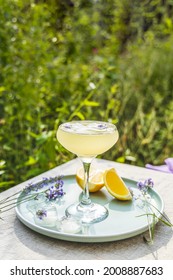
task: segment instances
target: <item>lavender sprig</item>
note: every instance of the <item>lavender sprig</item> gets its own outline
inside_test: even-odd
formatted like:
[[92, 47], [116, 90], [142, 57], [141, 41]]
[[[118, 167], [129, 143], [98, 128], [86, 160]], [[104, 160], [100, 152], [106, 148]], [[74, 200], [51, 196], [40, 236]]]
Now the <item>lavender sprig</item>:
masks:
[[143, 195], [147, 194], [149, 189], [154, 187], [154, 183], [152, 179], [150, 178], [148, 179], [144, 181], [145, 182], [139, 181], [137, 184], [138, 189], [142, 192]]
[[[149, 190], [154, 187], [154, 183], [152, 179], [150, 178], [149, 178], [143, 182], [141, 181], [137, 182], [137, 186], [141, 193], [144, 201], [145, 202], [145, 206], [146, 214], [141, 215], [137, 216], [140, 217], [146, 215], [147, 217], [148, 226], [149, 232], [149, 239], [147, 239], [144, 235], [143, 237], [144, 241], [149, 244], [153, 244], [154, 239], [154, 235], [155, 225], [158, 220], [170, 227], [172, 227], [173, 226], [167, 217], [156, 208], [147, 198]], [[159, 215], [163, 218], [159, 218], [153, 210], [153, 208], [156, 210]], [[141, 199], [139, 195], [137, 199]], [[152, 221], [149, 219], [152, 218]]]
[[57, 200], [55, 199], [60, 198], [65, 194], [63, 190], [63, 185], [62, 183], [60, 184], [55, 184], [55, 187], [54, 185], [49, 188], [45, 193], [46, 194], [46, 198], [51, 201], [53, 200]]
[[[20, 204], [31, 200], [37, 200], [39, 194], [44, 194], [46, 199], [50, 201], [53, 200], [55, 201], [56, 199], [60, 198], [66, 194], [63, 190], [64, 181], [62, 180], [63, 176], [57, 176], [55, 177], [45, 178], [44, 177], [42, 181], [32, 184], [34, 183], [30, 183], [21, 191], [19, 191], [12, 195], [1, 200], [0, 201], [0, 214], [6, 212]], [[51, 184], [51, 186], [46, 189], [42, 190], [44, 186]], [[22, 194], [19, 198], [17, 201], [16, 199], [19, 194]], [[1, 216], [0, 219], [2, 219]]]

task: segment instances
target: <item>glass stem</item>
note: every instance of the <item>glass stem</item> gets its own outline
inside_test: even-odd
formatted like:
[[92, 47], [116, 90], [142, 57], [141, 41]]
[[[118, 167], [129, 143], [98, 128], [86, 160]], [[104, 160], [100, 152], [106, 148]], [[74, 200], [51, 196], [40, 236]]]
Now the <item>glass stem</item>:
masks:
[[91, 204], [91, 201], [89, 193], [89, 173], [92, 159], [87, 161], [85, 161], [82, 159], [81, 159], [83, 164], [84, 172], [84, 187], [83, 194], [82, 198], [81, 203], [87, 205]]

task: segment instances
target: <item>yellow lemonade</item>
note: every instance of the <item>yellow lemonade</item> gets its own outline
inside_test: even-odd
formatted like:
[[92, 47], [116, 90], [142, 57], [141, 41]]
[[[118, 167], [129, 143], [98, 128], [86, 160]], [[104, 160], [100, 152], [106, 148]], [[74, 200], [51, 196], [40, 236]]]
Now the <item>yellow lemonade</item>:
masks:
[[74, 121], [66, 123], [59, 126], [57, 133], [57, 138], [61, 145], [65, 148], [79, 157], [93, 157], [103, 153], [110, 149], [118, 140], [118, 131], [114, 125], [106, 122], [94, 121]]
[[92, 202], [90, 198], [89, 191], [89, 186], [90, 166], [92, 161], [94, 157], [107, 151], [117, 142], [118, 138], [118, 132], [116, 126], [112, 124], [106, 122], [94, 121], [74, 121], [65, 123], [59, 126], [57, 133], [57, 138], [61, 145], [68, 150], [73, 153], [77, 155], [81, 160], [83, 164], [84, 176], [84, 183], [83, 194], [80, 202], [78, 201], [72, 204], [66, 209], [65, 213], [67, 217], [72, 217], [77, 220], [84, 224], [89, 224], [99, 222], [107, 218], [108, 214], [108, 210], [105, 206]]

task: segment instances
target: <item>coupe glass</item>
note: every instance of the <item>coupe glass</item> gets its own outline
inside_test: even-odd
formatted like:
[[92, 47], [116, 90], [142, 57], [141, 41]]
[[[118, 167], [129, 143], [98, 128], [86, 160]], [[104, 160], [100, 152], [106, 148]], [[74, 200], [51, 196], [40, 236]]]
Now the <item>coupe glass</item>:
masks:
[[57, 131], [57, 138], [60, 144], [65, 148], [71, 152], [77, 155], [81, 160], [83, 164], [84, 172], [84, 177], [85, 185], [81, 201], [71, 205], [66, 209], [66, 215], [71, 216], [79, 220], [83, 223], [89, 224], [99, 222], [105, 219], [108, 215], [108, 210], [103, 206], [99, 204], [92, 202], [90, 198], [89, 191], [89, 174], [90, 166], [92, 161], [96, 156], [105, 152], [111, 148], [118, 140], [118, 132], [116, 126], [110, 123], [106, 122], [86, 120], [84, 121], [73, 121], [65, 123], [60, 125]]

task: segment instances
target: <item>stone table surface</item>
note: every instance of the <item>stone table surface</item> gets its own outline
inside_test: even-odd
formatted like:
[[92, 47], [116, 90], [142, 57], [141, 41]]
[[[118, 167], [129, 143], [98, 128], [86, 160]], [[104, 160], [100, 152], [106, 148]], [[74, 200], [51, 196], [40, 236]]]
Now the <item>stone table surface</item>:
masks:
[[[168, 227], [159, 222], [156, 226], [155, 232], [154, 245], [149, 245], [143, 242], [143, 234], [123, 240], [99, 243], [83, 243], [60, 240], [48, 237], [31, 230], [18, 220], [15, 210], [11, 208], [6, 214], [3, 220], [0, 220], [0, 259], [3, 260], [73, 260], [81, 259], [80, 260], [131, 260], [173, 260], [173, 231], [171, 227]], [[95, 159], [93, 163], [98, 168], [108, 168], [115, 167], [120, 176], [136, 180], [143, 180], [151, 177], [155, 183], [155, 189], [163, 199], [164, 203], [164, 212], [173, 224], [173, 175], [127, 164], [123, 164], [111, 161], [100, 159]], [[33, 182], [41, 179], [46, 176], [47, 177], [63, 174], [64, 175], [75, 174], [77, 169], [81, 166], [79, 159], [75, 159], [68, 162], [27, 181], [20, 184], [0, 194], [0, 200], [20, 190], [30, 182]]]

